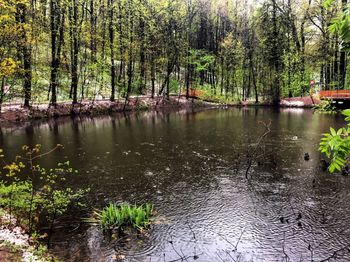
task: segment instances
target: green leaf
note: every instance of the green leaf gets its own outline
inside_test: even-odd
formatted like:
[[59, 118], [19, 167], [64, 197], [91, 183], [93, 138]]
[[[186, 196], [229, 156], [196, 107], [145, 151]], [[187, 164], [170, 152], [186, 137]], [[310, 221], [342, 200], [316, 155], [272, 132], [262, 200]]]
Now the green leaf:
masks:
[[337, 133], [334, 128], [331, 127], [330, 130], [332, 136], [336, 136], [337, 134]]
[[334, 0], [325, 0], [322, 5], [324, 8], [328, 8], [332, 5], [334, 5], [332, 4], [336, 1]]

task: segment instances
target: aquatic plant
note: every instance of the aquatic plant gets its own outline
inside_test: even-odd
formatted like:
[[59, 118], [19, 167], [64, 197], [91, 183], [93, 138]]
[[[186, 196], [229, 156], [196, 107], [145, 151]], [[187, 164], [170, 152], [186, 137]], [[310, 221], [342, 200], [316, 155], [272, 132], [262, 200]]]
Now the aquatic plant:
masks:
[[346, 126], [337, 130], [331, 127], [329, 133], [323, 134], [323, 138], [321, 140], [319, 150], [327, 156], [330, 160], [330, 164], [328, 168], [329, 172], [333, 173], [336, 171], [343, 171], [348, 173], [347, 167], [349, 162], [350, 152], [350, 109], [346, 109], [341, 113], [346, 116], [345, 120], [348, 122]]
[[[124, 227], [132, 227], [137, 229], [142, 230], [147, 227], [150, 223], [150, 219], [153, 214], [153, 204], [147, 204], [139, 206], [135, 205], [131, 205], [124, 203], [118, 205], [114, 203], [110, 203], [109, 205], [100, 211], [95, 211], [94, 213], [97, 218], [97, 222], [105, 229], [111, 230], [116, 228], [121, 229]], [[93, 223], [96, 220], [92, 220]]]

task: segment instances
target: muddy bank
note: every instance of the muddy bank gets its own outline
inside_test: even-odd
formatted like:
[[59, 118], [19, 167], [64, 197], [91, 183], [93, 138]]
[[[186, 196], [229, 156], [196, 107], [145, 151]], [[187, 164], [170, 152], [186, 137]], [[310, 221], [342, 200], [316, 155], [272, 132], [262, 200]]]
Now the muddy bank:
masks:
[[[319, 104], [320, 102], [319, 98], [315, 96], [313, 97], [301, 97], [285, 98], [281, 98], [279, 105], [279, 107], [284, 107], [303, 108], [311, 108], [315, 105]], [[265, 107], [274, 107], [273, 103], [269, 101], [261, 101], [257, 103], [254, 101], [240, 101], [242, 102], [226, 103], [228, 104], [222, 103], [216, 103], [218, 105], [226, 107], [254, 107], [258, 106]], [[214, 100], [210, 100], [206, 99], [205, 102], [215, 103], [216, 102]]]
[[214, 107], [218, 105], [211, 103], [202, 101], [195, 99], [187, 99], [184, 97], [172, 96], [169, 100], [162, 98], [138, 97], [131, 98], [127, 104], [123, 99], [113, 102], [107, 100], [93, 101], [84, 101], [75, 105], [73, 105], [69, 102], [60, 103], [54, 107], [47, 104], [40, 104], [34, 105], [30, 108], [24, 108], [19, 104], [11, 104], [3, 105], [0, 117], [0, 124], [4, 126], [21, 123], [32, 120], [39, 119], [48, 119], [66, 116], [93, 116], [109, 114], [109, 113], [122, 112], [143, 111], [150, 110], [185, 109], [207, 107]]
[[[130, 98], [129, 103], [125, 104], [124, 99], [114, 102], [108, 100], [90, 101], [83, 101], [75, 105], [69, 102], [65, 102], [59, 103], [56, 107], [48, 106], [48, 104], [38, 104], [34, 105], [30, 108], [24, 108], [19, 104], [3, 104], [0, 116], [0, 125], [4, 127], [22, 124], [34, 120], [56, 119], [60, 117], [75, 116], [93, 116], [104, 115], [112, 113], [143, 111], [168, 110], [191, 109], [205, 108], [259, 106], [268, 107], [273, 105], [269, 102], [263, 102], [255, 103], [251, 101], [246, 101], [238, 103], [232, 103], [226, 104], [216, 103], [212, 101], [205, 101], [198, 99], [187, 99], [183, 96], [171, 96], [169, 100], [162, 98], [138, 97], [134, 97]], [[311, 108], [320, 102], [318, 98], [302, 97], [289, 98], [282, 99], [280, 103], [281, 107]]]

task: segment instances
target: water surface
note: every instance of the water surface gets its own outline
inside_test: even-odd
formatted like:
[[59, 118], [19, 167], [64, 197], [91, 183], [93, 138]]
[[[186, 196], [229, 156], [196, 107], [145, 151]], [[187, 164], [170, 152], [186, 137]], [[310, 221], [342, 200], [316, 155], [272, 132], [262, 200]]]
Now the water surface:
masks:
[[[319, 167], [320, 156], [317, 151], [320, 135], [332, 126], [342, 126], [342, 117], [313, 114], [311, 110], [295, 109], [276, 110], [259, 108], [208, 110], [197, 112], [177, 112], [167, 113], [157, 112], [87, 119], [59, 120], [39, 124], [33, 123], [22, 128], [0, 129], [0, 147], [13, 157], [23, 144], [42, 144], [45, 151], [60, 142], [66, 150], [52, 153], [42, 164], [49, 166], [58, 161], [69, 159], [74, 167], [79, 170], [79, 174], [68, 180], [71, 186], [78, 188], [91, 187], [87, 202], [90, 208], [102, 208], [110, 201], [140, 203], [153, 202], [158, 213], [156, 222], [146, 234], [138, 238], [132, 237], [109, 241], [98, 228], [81, 223], [81, 217], [88, 215], [71, 210], [59, 223], [53, 239], [53, 252], [67, 261], [285, 261], [318, 261], [336, 257], [338, 261], [349, 261], [350, 229], [349, 220], [350, 216], [350, 178], [322, 172]], [[272, 120], [271, 131], [259, 153], [264, 156], [251, 167], [249, 181], [245, 177], [247, 159], [264, 129], [258, 122]], [[304, 161], [304, 152], [310, 153], [311, 161]]]

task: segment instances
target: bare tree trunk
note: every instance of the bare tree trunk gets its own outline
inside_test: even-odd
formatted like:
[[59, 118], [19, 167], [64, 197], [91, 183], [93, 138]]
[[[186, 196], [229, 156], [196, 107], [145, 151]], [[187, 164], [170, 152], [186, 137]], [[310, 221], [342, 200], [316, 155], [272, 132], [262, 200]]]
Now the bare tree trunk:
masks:
[[111, 54], [110, 55], [111, 65], [110, 69], [111, 77], [111, 94], [110, 99], [111, 101], [115, 101], [115, 97], [116, 77], [116, 70], [114, 52], [114, 28], [113, 24], [114, 14], [114, 0], [109, 0], [109, 34], [110, 50]]
[[19, 48], [18, 52], [20, 53], [20, 60], [23, 67], [24, 75], [23, 87], [24, 95], [24, 107], [30, 107], [31, 96], [32, 76], [31, 61], [32, 63], [31, 50], [31, 43], [29, 38], [28, 40], [28, 35], [27, 30], [25, 26], [27, 22], [27, 16], [28, 10], [26, 4], [17, 4], [17, 18], [19, 23], [21, 27], [21, 32], [22, 39], [20, 39], [20, 44], [18, 44]]
[[52, 55], [51, 64], [51, 70], [50, 83], [49, 94], [51, 90], [51, 97], [50, 104], [56, 107], [57, 103], [57, 99], [58, 77], [58, 71], [60, 66], [61, 60], [61, 48], [63, 43], [64, 37], [64, 28], [65, 12], [65, 8], [61, 6], [60, 0], [50, 0], [50, 17], [51, 39], [51, 57]]
[[145, 22], [143, 16], [142, 18], [142, 14], [140, 14], [140, 19], [139, 28], [140, 32], [139, 36], [140, 40], [140, 83], [138, 92], [140, 95], [144, 93], [145, 85], [145, 63], [146, 59], [145, 52]]
[[0, 116], [2, 111], [2, 106], [4, 98], [4, 90], [5, 82], [6, 78], [3, 76], [1, 81], [0, 92]]
[[126, 109], [126, 106], [129, 100], [129, 96], [131, 92], [132, 79], [133, 73], [133, 24], [134, 24], [132, 12], [133, 12], [133, 0], [129, 0], [129, 12], [128, 16], [129, 20], [129, 38], [128, 59], [127, 74], [128, 78], [127, 89], [123, 111], [124, 110]]
[[91, 61], [92, 63], [96, 63], [97, 44], [96, 35], [96, 28], [97, 18], [95, 12], [94, 0], [90, 0], [90, 24], [91, 28], [90, 32], [91, 36], [90, 41], [91, 57]]
[[71, 3], [70, 11], [71, 35], [71, 92], [69, 93], [73, 96], [71, 96], [73, 104], [77, 104], [77, 98], [78, 80], [79, 82], [78, 73], [78, 58], [79, 52], [78, 33], [79, 35], [78, 28], [78, 7], [76, 1], [77, 0], [72, 0]]

